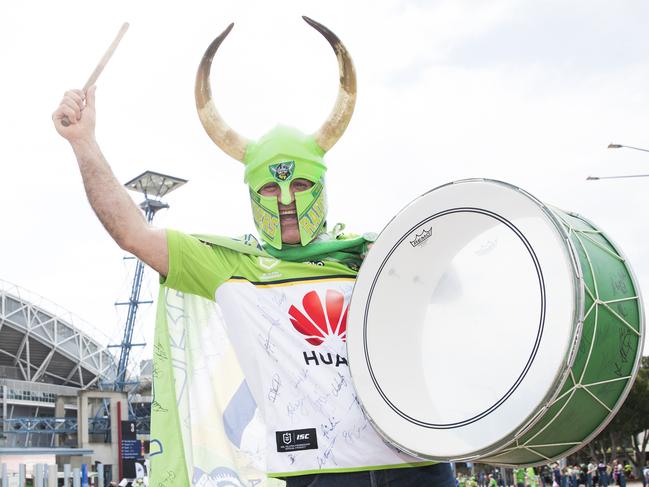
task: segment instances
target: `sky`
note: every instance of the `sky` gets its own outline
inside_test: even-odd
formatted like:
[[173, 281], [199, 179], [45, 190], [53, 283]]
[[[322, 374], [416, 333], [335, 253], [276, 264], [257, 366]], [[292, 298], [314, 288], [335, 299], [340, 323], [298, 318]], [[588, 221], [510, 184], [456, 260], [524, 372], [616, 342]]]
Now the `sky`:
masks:
[[[338, 88], [336, 58], [323, 38], [300, 19], [305, 14], [325, 24], [341, 38], [354, 59], [358, 80], [358, 103], [346, 134], [328, 153], [329, 222], [344, 222], [352, 232], [379, 231], [405, 205], [426, 191], [450, 181], [478, 177], [502, 180], [525, 189], [543, 202], [586, 216], [607, 233], [627, 256], [643, 289], [649, 289], [648, 229], [645, 214], [649, 198], [649, 178], [585, 181], [588, 175], [649, 174], [649, 154], [628, 149], [607, 150], [609, 142], [649, 148], [649, 38], [646, 33], [649, 4], [643, 1], [420, 0], [296, 1], [71, 1], [28, 0], [0, 5], [0, 84], [4, 116], [0, 118], [0, 203], [2, 209], [0, 278], [44, 297], [80, 316], [110, 341], [119, 342], [124, 319], [113, 304], [128, 297], [131, 262], [105, 232], [88, 205], [73, 154], [54, 129], [50, 117], [66, 89], [81, 87], [125, 20], [131, 27], [97, 83], [97, 138], [118, 179], [124, 183], [148, 169], [190, 180], [165, 199], [171, 208], [157, 213], [155, 225], [193, 232], [235, 236], [254, 231], [241, 164], [222, 153], [207, 137], [196, 115], [193, 94], [195, 72], [205, 47], [232, 21], [236, 24], [216, 56], [211, 76], [216, 103], [228, 124], [253, 139], [280, 122], [311, 132], [317, 129], [332, 108]], [[151, 340], [154, 309], [144, 305], [133, 341]], [[142, 298], [156, 295], [157, 277], [148, 273]], [[133, 361], [146, 357], [147, 349], [132, 352]]]

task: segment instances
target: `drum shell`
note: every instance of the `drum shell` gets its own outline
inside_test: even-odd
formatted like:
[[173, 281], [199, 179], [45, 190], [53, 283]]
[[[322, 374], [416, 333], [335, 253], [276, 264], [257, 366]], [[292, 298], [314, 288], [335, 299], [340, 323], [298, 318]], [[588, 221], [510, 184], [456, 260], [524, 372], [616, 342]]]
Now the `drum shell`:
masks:
[[641, 297], [634, 274], [620, 250], [600, 229], [580, 215], [552, 208], [552, 212], [568, 234], [567, 244], [572, 246], [578, 258], [580, 285], [584, 292], [580, 305], [585, 312], [564, 373], [563, 384], [552, 399], [539, 410], [532, 421], [518, 433], [510, 444], [494, 453], [482, 456], [480, 461], [509, 465], [539, 465], [569, 455], [578, 450], [597, 436], [614, 417], [626, 398], [637, 374], [644, 344], [644, 317]]

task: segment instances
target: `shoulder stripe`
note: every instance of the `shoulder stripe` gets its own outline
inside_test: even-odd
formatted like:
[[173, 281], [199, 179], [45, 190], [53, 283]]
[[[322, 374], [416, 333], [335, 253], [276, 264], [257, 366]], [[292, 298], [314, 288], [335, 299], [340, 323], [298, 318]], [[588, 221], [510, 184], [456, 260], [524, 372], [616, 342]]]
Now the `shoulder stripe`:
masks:
[[259, 287], [269, 287], [291, 285], [299, 284], [304, 282], [315, 281], [321, 282], [326, 281], [352, 281], [356, 280], [356, 276], [346, 275], [324, 275], [324, 276], [292, 278], [276, 280], [265, 282], [257, 281], [253, 281], [241, 276], [233, 276], [226, 282], [247, 282]]

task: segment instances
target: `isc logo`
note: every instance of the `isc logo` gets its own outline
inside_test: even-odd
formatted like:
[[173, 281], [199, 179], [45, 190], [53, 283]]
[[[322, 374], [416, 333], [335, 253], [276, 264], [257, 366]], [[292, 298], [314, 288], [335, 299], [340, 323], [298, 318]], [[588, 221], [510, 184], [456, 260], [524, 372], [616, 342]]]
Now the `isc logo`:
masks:
[[278, 452], [293, 452], [303, 450], [318, 449], [317, 433], [315, 428], [304, 429], [287, 431], [276, 431], [276, 443]]

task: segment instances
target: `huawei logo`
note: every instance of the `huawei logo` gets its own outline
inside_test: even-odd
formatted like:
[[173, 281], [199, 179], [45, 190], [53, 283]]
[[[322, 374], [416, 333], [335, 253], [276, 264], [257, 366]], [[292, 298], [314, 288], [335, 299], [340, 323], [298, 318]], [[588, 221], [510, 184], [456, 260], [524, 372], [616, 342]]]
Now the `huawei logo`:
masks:
[[334, 290], [327, 290], [324, 304], [315, 290], [306, 294], [302, 301], [304, 313], [292, 305], [289, 310], [290, 320], [295, 329], [307, 338], [304, 339], [310, 344], [317, 346], [323, 343], [328, 337], [333, 336], [339, 337], [344, 342], [346, 338], [346, 324], [348, 307], [345, 307], [345, 300], [343, 294]]

